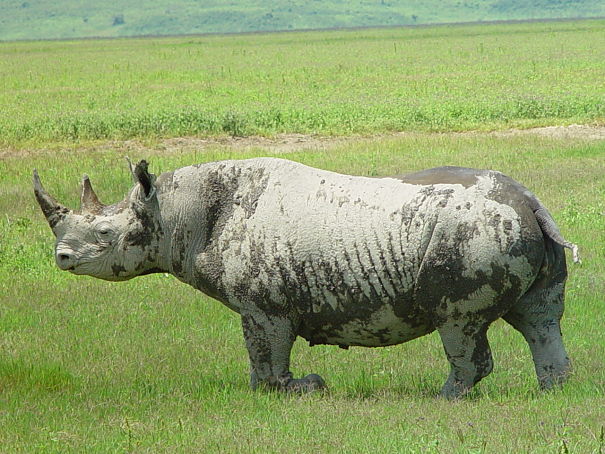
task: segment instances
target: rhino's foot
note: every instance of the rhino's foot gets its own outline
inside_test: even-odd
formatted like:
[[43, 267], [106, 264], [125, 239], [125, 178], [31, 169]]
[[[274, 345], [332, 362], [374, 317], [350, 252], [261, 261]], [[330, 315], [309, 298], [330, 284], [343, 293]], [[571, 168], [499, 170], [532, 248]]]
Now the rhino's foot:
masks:
[[251, 386], [255, 389], [260, 386], [266, 389], [286, 392], [288, 393], [305, 394], [326, 389], [326, 385], [323, 379], [318, 374], [311, 374], [299, 379], [294, 379], [291, 372], [287, 372], [277, 377], [270, 377], [264, 380], [258, 381]]
[[452, 400], [459, 399], [469, 392], [472, 387], [472, 385], [465, 384], [459, 381], [449, 379], [444, 385], [439, 393], [438, 397], [443, 398], [448, 400]]
[[299, 379], [292, 379], [288, 381], [285, 385], [283, 389], [288, 392], [300, 394], [304, 394], [322, 390], [326, 389], [326, 385], [323, 379], [319, 375], [315, 374], [311, 374]]
[[561, 364], [556, 364], [540, 365], [536, 367], [540, 389], [544, 390], [548, 390], [562, 386], [566, 382], [569, 377], [571, 372], [571, 368], [569, 358], [565, 357]]

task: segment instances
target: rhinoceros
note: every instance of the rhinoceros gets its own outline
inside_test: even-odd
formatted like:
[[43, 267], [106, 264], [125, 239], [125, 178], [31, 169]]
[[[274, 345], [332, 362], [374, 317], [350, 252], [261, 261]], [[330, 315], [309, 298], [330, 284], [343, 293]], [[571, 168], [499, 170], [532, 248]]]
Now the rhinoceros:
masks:
[[80, 210], [71, 210], [56, 201], [44, 189], [34, 169], [34, 194], [56, 238], [55, 258], [59, 269], [112, 281], [120, 281], [155, 272], [169, 273], [240, 314], [250, 362], [250, 382], [253, 389], [261, 386], [284, 391], [309, 392], [326, 387], [322, 378], [314, 373], [295, 380], [290, 370], [290, 352], [297, 335], [314, 344], [377, 347], [403, 343], [438, 330], [451, 370], [439, 395], [458, 399], [492, 371], [493, 363], [486, 333], [491, 323], [502, 317], [525, 337], [532, 354], [540, 387], [548, 389], [565, 381], [571, 366], [562, 341], [560, 322], [564, 307], [564, 289], [567, 273], [564, 248], [572, 248], [574, 261], [578, 261], [577, 246], [564, 239], [547, 209], [528, 189], [500, 172], [456, 167], [441, 167], [401, 176], [378, 178], [344, 175], [273, 157], [213, 162], [185, 167], [155, 177], [144, 160], [131, 169], [135, 184], [124, 200], [112, 205], [101, 204], [86, 174], [83, 179]]

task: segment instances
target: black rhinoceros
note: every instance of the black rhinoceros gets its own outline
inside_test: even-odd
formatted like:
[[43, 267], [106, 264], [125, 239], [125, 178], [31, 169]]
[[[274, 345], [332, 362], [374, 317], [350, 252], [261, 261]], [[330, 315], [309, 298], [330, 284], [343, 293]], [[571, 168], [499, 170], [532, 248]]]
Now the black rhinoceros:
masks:
[[291, 346], [298, 335], [315, 344], [376, 347], [402, 343], [438, 330], [452, 369], [440, 395], [452, 399], [462, 395], [492, 370], [492, 357], [486, 333], [491, 323], [501, 317], [524, 335], [530, 347], [541, 388], [549, 388], [565, 380], [570, 368], [560, 329], [567, 272], [564, 247], [572, 249], [577, 262], [577, 246], [565, 241], [547, 210], [528, 189], [497, 171], [442, 167], [397, 177], [373, 178], [343, 175], [280, 159], [259, 158], [193, 165], [154, 177], [143, 160], [132, 170], [136, 184], [124, 200], [108, 207], [100, 203], [85, 175], [79, 212], [57, 203], [42, 186], [34, 170], [34, 192], [56, 238], [56, 262], [61, 269], [117, 282], [153, 272], [170, 273], [240, 314], [251, 366], [251, 387], [262, 385], [281, 390], [304, 392], [325, 387], [323, 380], [315, 373], [295, 380], [289, 370]]

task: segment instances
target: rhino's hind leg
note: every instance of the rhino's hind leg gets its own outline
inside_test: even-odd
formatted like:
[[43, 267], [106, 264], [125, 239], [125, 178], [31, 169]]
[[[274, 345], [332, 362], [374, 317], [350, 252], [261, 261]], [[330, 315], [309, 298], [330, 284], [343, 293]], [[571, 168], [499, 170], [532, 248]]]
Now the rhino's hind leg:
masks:
[[321, 377], [315, 374], [311, 374], [301, 379], [294, 379], [289, 369], [291, 350], [296, 337], [292, 321], [285, 317], [267, 314], [261, 311], [242, 311], [242, 323], [244, 336], [249, 354], [251, 371], [251, 388], [265, 387], [282, 391], [301, 393], [306, 393], [325, 388], [325, 384]]
[[567, 379], [570, 372], [570, 362], [564, 347], [561, 334], [559, 322], [554, 320], [530, 321], [525, 321], [521, 322], [513, 317], [504, 318], [511, 323], [514, 327], [522, 333], [529, 345], [532, 355], [539, 384], [541, 389], [549, 389], [556, 385], [562, 385]]
[[518, 303], [514, 309], [503, 317], [508, 322], [523, 335], [529, 345], [532, 355], [539, 384], [542, 389], [549, 389], [556, 385], [564, 383], [568, 377], [571, 369], [570, 362], [563, 343], [560, 326], [560, 321], [563, 311], [563, 283], [553, 287], [537, 290], [527, 295]]
[[480, 326], [473, 326], [469, 323], [461, 322], [449, 322], [438, 328], [451, 369], [449, 376], [439, 395], [448, 399], [455, 399], [463, 396], [479, 381], [490, 373], [493, 367], [493, 361], [487, 337], [488, 322]]
[[545, 259], [539, 274], [532, 286], [503, 318], [522, 334], [529, 345], [532, 355], [539, 384], [542, 389], [549, 389], [566, 381], [571, 370], [570, 362], [563, 343], [560, 326], [560, 322], [564, 309], [564, 295], [565, 283], [567, 275], [564, 251], [562, 247], [547, 241]]

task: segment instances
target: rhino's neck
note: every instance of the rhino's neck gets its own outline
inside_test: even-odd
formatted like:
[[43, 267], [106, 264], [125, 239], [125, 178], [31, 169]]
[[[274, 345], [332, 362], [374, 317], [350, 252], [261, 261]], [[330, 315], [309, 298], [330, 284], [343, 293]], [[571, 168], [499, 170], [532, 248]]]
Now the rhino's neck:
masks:
[[223, 161], [195, 166], [185, 167], [169, 173], [162, 174], [157, 180], [159, 201], [164, 233], [158, 261], [160, 266], [181, 280], [220, 300], [224, 300], [221, 281], [222, 275], [222, 260], [216, 244], [236, 205], [243, 207], [254, 203], [266, 185], [265, 171], [262, 167], [241, 161]]

